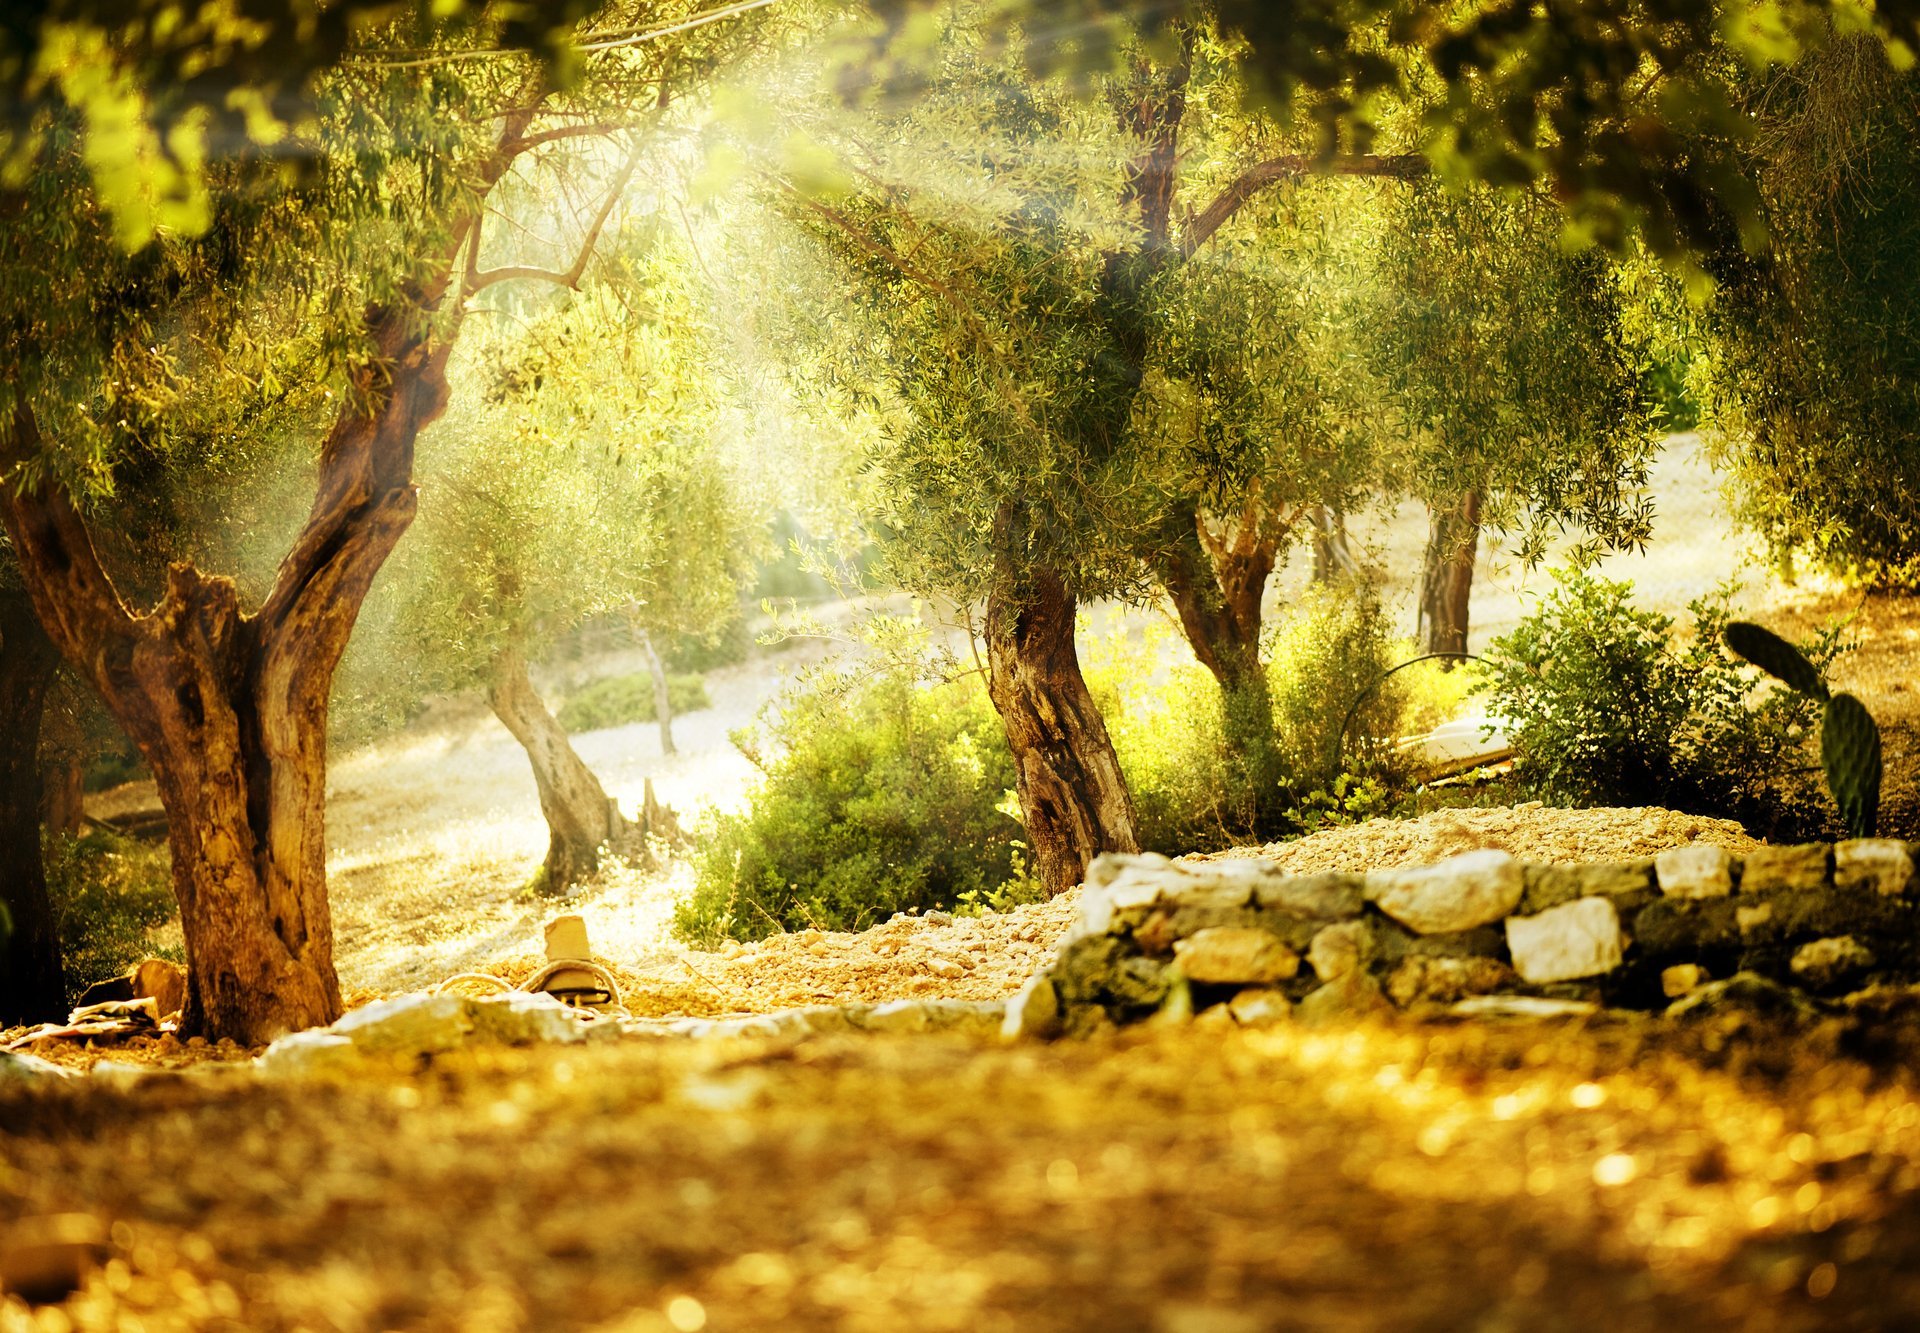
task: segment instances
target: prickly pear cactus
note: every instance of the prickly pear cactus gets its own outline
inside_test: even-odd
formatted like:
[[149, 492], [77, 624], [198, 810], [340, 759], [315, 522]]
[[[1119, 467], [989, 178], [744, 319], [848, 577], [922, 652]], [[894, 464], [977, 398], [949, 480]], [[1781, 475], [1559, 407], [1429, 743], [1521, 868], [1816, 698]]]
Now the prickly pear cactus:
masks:
[[1830, 693], [1819, 671], [1798, 649], [1776, 634], [1752, 622], [1733, 621], [1724, 626], [1723, 635], [1727, 647], [1738, 656], [1781, 680], [1794, 690], [1820, 701], [1828, 701]]
[[1825, 708], [1821, 733], [1821, 752], [1829, 788], [1853, 838], [1875, 837], [1882, 771], [1881, 742], [1877, 725], [1865, 706], [1851, 694], [1834, 694]]

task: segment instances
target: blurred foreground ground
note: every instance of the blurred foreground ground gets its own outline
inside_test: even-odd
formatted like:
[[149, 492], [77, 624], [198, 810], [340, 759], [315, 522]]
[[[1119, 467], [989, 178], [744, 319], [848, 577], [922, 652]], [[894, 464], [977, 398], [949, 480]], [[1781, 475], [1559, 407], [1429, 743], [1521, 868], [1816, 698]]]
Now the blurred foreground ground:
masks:
[[1914, 1019], [1828, 1023], [1791, 1037], [1739, 1016], [1678, 1029], [1653, 1019], [1608, 1016], [1553, 1024], [1146, 1031], [1087, 1043], [1008, 1047], [950, 1037], [632, 1042], [612, 1047], [474, 1053], [342, 1084], [268, 1082], [239, 1071], [0, 1099], [0, 1218], [79, 1208], [111, 1221], [117, 1256], [63, 1309], [37, 1322], [18, 1302], [0, 1306], [0, 1329], [445, 1330], [1132, 1330], [1215, 1333], [1284, 1329], [1897, 1329], [1920, 1317], [1920, 1112]]

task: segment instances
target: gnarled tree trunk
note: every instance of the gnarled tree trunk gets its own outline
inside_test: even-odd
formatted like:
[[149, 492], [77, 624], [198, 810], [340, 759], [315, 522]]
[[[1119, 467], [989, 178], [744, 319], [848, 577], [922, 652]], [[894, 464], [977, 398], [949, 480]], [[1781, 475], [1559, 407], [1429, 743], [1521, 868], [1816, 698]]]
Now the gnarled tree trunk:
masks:
[[[243, 614], [233, 582], [175, 564], [160, 604], [145, 615], [130, 611], [99, 561], [85, 525], [60, 482], [51, 476], [29, 492], [12, 475], [0, 491], [0, 508], [40, 620], [67, 660], [83, 671], [149, 762], [168, 816], [174, 880], [190, 967], [181, 1030], [255, 1045], [292, 1030], [331, 1022], [341, 1011], [326, 890], [324, 820], [326, 722], [333, 675], [372, 579], [413, 517], [412, 452], [417, 433], [444, 409], [447, 343], [430, 339], [416, 312], [369, 312], [370, 328], [386, 384], [365, 370], [372, 413], [344, 412], [323, 444], [318, 493], [308, 521], [259, 611]], [[8, 431], [6, 461], [17, 462], [41, 452], [37, 420], [22, 401]]]
[[488, 698], [495, 713], [528, 754], [550, 835], [545, 871], [548, 892], [561, 892], [595, 874], [603, 850], [642, 857], [647, 853], [641, 831], [623, 816], [600, 782], [572, 748], [568, 736], [545, 705], [531, 681], [523, 654], [511, 646], [496, 658]]
[[990, 697], [1003, 722], [1014, 761], [1018, 794], [1038, 876], [1047, 893], [1059, 894], [1081, 883], [1090, 860], [1102, 851], [1137, 852], [1136, 812], [1108, 733], [1081, 674], [1075, 641], [1076, 601], [1055, 571], [1042, 568], [1028, 573], [1020, 596], [1004, 590], [1012, 579], [999, 579], [985, 609]]
[[1225, 733], [1256, 823], [1278, 802], [1281, 771], [1269, 683], [1260, 655], [1264, 591], [1277, 559], [1282, 527], [1263, 522], [1253, 506], [1225, 535], [1211, 531], [1204, 516], [1192, 510], [1176, 518], [1177, 529], [1155, 566], [1196, 657], [1214, 677], [1222, 693]]
[[0, 898], [11, 921], [11, 931], [0, 944], [0, 1027], [64, 1019], [67, 1012], [60, 949], [44, 871], [41, 841], [42, 786], [38, 750], [45, 697], [61, 662], [57, 651], [37, 620], [24, 590], [0, 589]]
[[1424, 632], [1424, 650], [1431, 653], [1467, 651], [1470, 599], [1479, 534], [1482, 498], [1478, 489], [1468, 489], [1452, 502], [1430, 506], [1430, 533], [1425, 553], [1419, 603], [1419, 619]]
[[669, 682], [665, 666], [651, 638], [650, 632], [642, 630], [639, 635], [640, 643], [648, 661], [653, 689], [663, 755], [673, 755], [677, 753], [671, 730], [672, 710]]

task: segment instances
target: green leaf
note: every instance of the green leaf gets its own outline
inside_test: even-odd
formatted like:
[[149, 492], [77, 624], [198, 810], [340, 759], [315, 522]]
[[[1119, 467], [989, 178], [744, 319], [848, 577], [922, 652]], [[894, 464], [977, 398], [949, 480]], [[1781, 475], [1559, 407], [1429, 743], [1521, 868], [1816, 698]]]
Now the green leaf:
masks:
[[1723, 640], [1733, 653], [1779, 679], [1796, 691], [1822, 701], [1830, 699], [1830, 693], [1818, 670], [1798, 649], [1776, 634], [1752, 622], [1735, 621], [1728, 624], [1723, 631]]
[[1862, 838], [1875, 836], [1882, 771], [1881, 744], [1878, 727], [1868, 710], [1856, 697], [1842, 692], [1829, 701], [1823, 717], [1821, 751], [1829, 788], [1852, 836]]

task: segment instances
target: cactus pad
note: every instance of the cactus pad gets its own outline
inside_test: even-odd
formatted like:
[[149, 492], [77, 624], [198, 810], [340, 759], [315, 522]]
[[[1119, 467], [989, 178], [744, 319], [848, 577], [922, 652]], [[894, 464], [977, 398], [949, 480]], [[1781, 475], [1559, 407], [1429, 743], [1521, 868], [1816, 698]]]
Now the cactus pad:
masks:
[[1882, 769], [1881, 742], [1878, 727], [1868, 710], [1853, 695], [1842, 693], [1832, 697], [1826, 707], [1822, 723], [1821, 752], [1829, 788], [1853, 838], [1875, 837]]
[[1724, 626], [1723, 635], [1727, 647], [1738, 656], [1781, 680], [1796, 691], [1822, 701], [1830, 699], [1829, 691], [1817, 668], [1795, 647], [1773, 632], [1751, 622], [1735, 621]]

